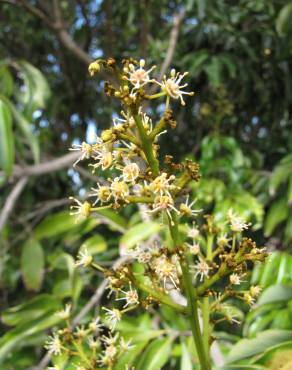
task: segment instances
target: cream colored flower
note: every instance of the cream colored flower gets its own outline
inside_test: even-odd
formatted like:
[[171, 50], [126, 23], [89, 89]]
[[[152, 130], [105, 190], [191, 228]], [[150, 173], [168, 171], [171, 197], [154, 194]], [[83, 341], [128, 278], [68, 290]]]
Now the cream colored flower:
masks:
[[86, 201], [83, 203], [78, 200], [78, 199], [71, 197], [69, 197], [69, 199], [75, 201], [76, 205], [72, 205], [69, 209], [74, 210], [69, 214], [72, 215], [77, 216], [77, 220], [82, 220], [80, 219], [88, 218], [91, 212], [91, 204], [87, 201]]
[[115, 200], [116, 201], [120, 200], [124, 200], [129, 194], [129, 188], [126, 182], [122, 181], [117, 177], [112, 181], [110, 188], [113, 196]]
[[84, 249], [79, 251], [76, 262], [75, 261], [75, 266], [82, 266], [86, 267], [91, 265], [93, 259], [92, 255], [89, 254], [87, 249], [85, 247]]
[[129, 81], [134, 87], [136, 89], [138, 89], [142, 87], [148, 83], [154, 81], [150, 79], [150, 74], [156, 66], [152, 66], [149, 70], [145, 70], [144, 68], [145, 64], [145, 60], [141, 59], [139, 62], [139, 67], [135, 67], [133, 64], [129, 64], [129, 69], [125, 68], [124, 71], [126, 73], [130, 76], [124, 78]]
[[175, 99], [180, 99], [182, 105], [184, 106], [185, 102], [183, 98], [183, 94], [184, 95], [194, 96], [194, 92], [187, 92], [183, 90], [188, 84], [181, 84], [182, 79], [188, 74], [188, 72], [182, 73], [184, 74], [176, 73], [175, 69], [171, 69], [171, 77], [167, 79], [165, 75], [161, 83], [157, 83], [161, 86], [162, 91], [165, 91], [166, 94], [171, 97]]
[[52, 335], [54, 336], [49, 337], [49, 338], [45, 344], [45, 348], [47, 349], [49, 353], [56, 355], [60, 355], [61, 353], [62, 347], [60, 339], [58, 335], [56, 334]]
[[80, 157], [74, 162], [73, 167], [74, 167], [81, 161], [85, 159], [88, 159], [93, 155], [94, 151], [93, 146], [85, 142], [82, 142], [80, 146], [80, 144], [73, 144], [71, 148], [68, 150], [75, 151], [80, 151]]
[[123, 169], [122, 174], [123, 180], [126, 182], [133, 182], [133, 184], [138, 177], [139, 177], [140, 171], [139, 166], [135, 163], [128, 163]]

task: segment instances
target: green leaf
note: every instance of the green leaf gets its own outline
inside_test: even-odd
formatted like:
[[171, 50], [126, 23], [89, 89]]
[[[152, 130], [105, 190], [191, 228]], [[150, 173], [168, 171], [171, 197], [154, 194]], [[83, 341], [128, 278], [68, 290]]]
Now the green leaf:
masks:
[[136, 343], [133, 347], [124, 353], [119, 357], [117, 362], [115, 366], [114, 365], [114, 370], [126, 369], [127, 367], [125, 366], [128, 366], [128, 368], [131, 368], [131, 366], [142, 351], [145, 347], [147, 345], [148, 341], [144, 341], [142, 342]]
[[53, 315], [50, 313], [44, 315], [37, 319], [33, 320], [27, 321], [21, 325], [19, 325], [13, 329], [9, 331], [3, 336], [0, 339], [0, 363], [2, 363], [9, 353], [11, 353], [14, 348], [18, 347], [25, 346], [27, 339], [38, 333], [42, 332], [48, 328], [50, 328], [57, 324], [61, 319], [57, 315]]
[[16, 306], [10, 308], [4, 311], [1, 316], [3, 323], [7, 325], [13, 326], [20, 325], [29, 321], [37, 318], [41, 316], [50, 311], [56, 311], [61, 309], [60, 301], [53, 296], [48, 294], [43, 294], [33, 298], [29, 301]]
[[287, 202], [285, 198], [280, 198], [280, 199], [274, 202], [268, 211], [265, 222], [264, 230], [267, 237], [271, 236], [274, 230], [277, 226], [279, 224], [287, 218], [288, 214], [288, 207]]
[[40, 150], [37, 136], [33, 133], [33, 127], [31, 123], [27, 120], [23, 114], [19, 112], [19, 111], [7, 98], [3, 97], [2, 98], [9, 107], [11, 111], [13, 117], [16, 124], [22, 132], [26, 139], [28, 145], [30, 146], [34, 159], [35, 162], [38, 163], [40, 159]]
[[81, 252], [82, 251], [86, 248], [89, 253], [89, 254], [93, 255], [104, 252], [107, 248], [107, 244], [104, 238], [100, 235], [95, 235], [85, 240], [82, 244], [80, 248]]
[[292, 2], [291, 2], [287, 4], [280, 10], [280, 11], [276, 20], [276, 28], [279, 35], [284, 36], [290, 34], [292, 31], [292, 26], [291, 22], [292, 16]]
[[141, 357], [136, 367], [140, 370], [159, 370], [165, 365], [169, 358], [171, 353], [171, 345], [174, 338], [160, 338], [153, 341], [147, 348]]
[[54, 237], [77, 227], [78, 225], [75, 220], [75, 218], [70, 215], [68, 211], [62, 211], [48, 216], [39, 224], [37, 226], [34, 231], [34, 237], [37, 239], [41, 239], [45, 238]]
[[114, 231], [117, 231], [124, 232], [127, 226], [127, 223], [125, 219], [120, 215], [116, 212], [109, 209], [105, 209], [95, 212], [98, 214], [99, 218], [101, 218], [104, 223], [109, 225]]
[[45, 108], [47, 101], [51, 94], [50, 88], [43, 74], [39, 70], [29, 63], [25, 61], [20, 61], [19, 64], [22, 68], [22, 72], [27, 86], [28, 94], [23, 95], [24, 99], [24, 104], [31, 106], [29, 110], [31, 112], [39, 108]]
[[10, 110], [6, 103], [0, 98], [0, 167], [2, 167], [8, 177], [12, 174], [15, 154], [14, 149], [14, 138], [12, 126], [12, 118]]
[[37, 291], [41, 288], [43, 278], [44, 268], [44, 255], [42, 247], [39, 242], [33, 239], [29, 239], [23, 246], [22, 250], [21, 259], [21, 270], [23, 278], [24, 283], [27, 289]]
[[292, 331], [282, 330], [268, 330], [258, 334], [256, 338], [252, 339], [245, 339], [241, 340], [233, 346], [226, 359], [226, 364], [230, 364], [230, 363], [245, 359], [252, 356], [263, 353], [263, 352], [276, 345], [281, 343], [292, 339]]
[[120, 248], [122, 251], [126, 251], [134, 247], [135, 246], [140, 242], [147, 239], [148, 238], [152, 235], [158, 233], [161, 229], [161, 225], [157, 223], [153, 222], [148, 222], [150, 223], [144, 223], [136, 225], [128, 230], [122, 237], [120, 241]]
[[10, 97], [13, 93], [14, 85], [13, 78], [9, 69], [6, 65], [2, 65], [0, 68], [0, 90], [5, 96]]
[[258, 305], [262, 305], [273, 302], [286, 301], [292, 299], [292, 286], [274, 285], [273, 285], [264, 290], [258, 301]]
[[180, 365], [180, 369], [183, 370], [191, 370], [193, 369], [192, 360], [190, 354], [186, 345], [184, 341], [182, 341], [181, 346], [182, 352]]

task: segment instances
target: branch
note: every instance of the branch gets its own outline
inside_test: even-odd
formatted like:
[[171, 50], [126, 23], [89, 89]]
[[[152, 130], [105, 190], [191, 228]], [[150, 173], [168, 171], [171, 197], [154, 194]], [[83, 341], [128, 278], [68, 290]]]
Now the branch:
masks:
[[3, 208], [0, 214], [0, 234], [3, 229], [14, 207], [17, 200], [24, 188], [28, 180], [29, 179], [25, 176], [20, 179], [14, 187], [8, 196], [5, 203]]
[[[179, 12], [174, 14], [173, 19], [173, 25], [170, 34], [169, 43], [165, 58], [162, 64], [160, 72], [158, 77], [158, 81], [161, 81], [167, 70], [171, 64], [172, 62], [177, 43], [178, 39], [180, 26], [184, 18], [186, 13], [185, 9], [183, 9]], [[158, 85], [153, 85], [153, 89], [149, 89], [152, 95], [158, 89]]]
[[78, 58], [81, 62], [87, 66], [92, 62], [92, 58], [76, 43], [65, 28], [64, 20], [61, 17], [61, 12], [59, 6], [58, 0], [54, 1], [54, 15], [56, 16], [56, 20], [53, 21], [46, 16], [42, 11], [34, 6], [30, 5], [27, 1], [23, 0], [18, 0], [18, 4], [24, 7], [27, 11], [36, 16], [46, 23], [56, 34], [59, 40], [63, 46]]
[[[19, 178], [25, 176], [38, 176], [49, 173], [57, 171], [70, 166], [74, 163], [81, 153], [75, 152], [71, 153], [67, 154], [56, 159], [52, 159], [42, 163], [30, 166], [22, 167], [18, 165], [14, 167], [14, 171], [12, 175], [12, 179], [15, 178]], [[4, 175], [4, 173], [0, 171], [0, 176]]]

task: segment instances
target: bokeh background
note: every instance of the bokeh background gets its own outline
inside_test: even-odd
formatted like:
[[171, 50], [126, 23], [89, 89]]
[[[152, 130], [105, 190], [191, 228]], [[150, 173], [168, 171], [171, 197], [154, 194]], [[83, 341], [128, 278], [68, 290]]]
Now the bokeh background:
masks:
[[[242, 338], [252, 338], [268, 329], [292, 331], [292, 260], [291, 254], [292, 232], [292, 104], [292, 2], [281, 0], [216, 0], [209, 2], [202, 0], [171, 1], [167, 0], [51, 0], [0, 0], [0, 234], [0, 297], [2, 317], [0, 347], [0, 367], [4, 370], [42, 369], [46, 334], [59, 323], [54, 313], [67, 301], [73, 301], [77, 312], [83, 308], [102, 283], [102, 278], [90, 272], [77, 272], [73, 269], [74, 259], [80, 247], [86, 242], [102, 264], [109, 265], [119, 257], [119, 238], [141, 222], [138, 210], [130, 207], [119, 216], [111, 211], [77, 225], [68, 214], [70, 194], [81, 197], [96, 183], [99, 173], [91, 174], [86, 165], [78, 166], [73, 170], [72, 165], [76, 156], [67, 150], [73, 143], [92, 142], [101, 129], [109, 126], [118, 109], [103, 93], [103, 76], [92, 79], [87, 74], [88, 63], [97, 58], [113, 57], [120, 62], [124, 57], [145, 58], [147, 65], [157, 65], [156, 76], [162, 76], [173, 67], [180, 71], [189, 71], [189, 88], [196, 92], [195, 97], [188, 98], [186, 107], [174, 104], [175, 115], [178, 119], [178, 128], [160, 139], [162, 151], [179, 159], [187, 155], [200, 163], [202, 180], [192, 188], [199, 206], [220, 221], [230, 207], [253, 223], [252, 234], [259, 246], [267, 246], [272, 253], [267, 263], [249, 274], [253, 284], [261, 283], [264, 297], [258, 307], [248, 313], [239, 307], [244, 326], [222, 326], [223, 353]], [[182, 350], [171, 353], [175, 360], [166, 359], [165, 369], [190, 369], [181, 364]], [[152, 107], [151, 115], [158, 118], [161, 112], [159, 105]], [[283, 337], [277, 339], [273, 346], [281, 346]]]

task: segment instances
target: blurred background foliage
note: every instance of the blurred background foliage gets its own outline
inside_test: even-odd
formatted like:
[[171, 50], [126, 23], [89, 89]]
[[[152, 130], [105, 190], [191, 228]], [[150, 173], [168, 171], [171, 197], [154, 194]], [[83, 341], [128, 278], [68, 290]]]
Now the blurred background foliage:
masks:
[[[76, 313], [87, 303], [103, 280], [92, 272], [75, 272], [74, 257], [80, 248], [87, 247], [102, 264], [110, 265], [119, 257], [119, 242], [123, 246], [145, 240], [158, 230], [155, 224], [141, 227], [141, 215], [136, 208], [126, 209], [121, 216], [108, 210], [97, 217], [77, 224], [68, 214], [68, 196], [74, 193], [81, 196], [97, 181], [84, 167], [70, 168], [74, 158], [66, 152], [72, 144], [85, 140], [92, 141], [101, 129], [109, 125], [116, 109], [101, 92], [103, 81], [88, 79], [87, 66], [93, 58], [112, 57], [120, 60], [126, 57], [145, 58], [148, 65], [157, 64], [157, 75], [170, 67], [189, 72], [191, 90], [197, 92], [185, 107], [174, 105], [175, 115], [178, 119], [177, 129], [160, 139], [164, 154], [171, 154], [178, 160], [186, 155], [200, 162], [202, 179], [192, 187], [199, 207], [213, 215], [219, 224], [230, 207], [253, 223], [253, 235], [260, 247], [267, 245], [272, 254], [267, 263], [248, 274], [253, 284], [259, 283], [264, 289], [258, 305], [247, 314], [243, 326], [222, 324], [218, 344], [228, 364], [224, 369], [291, 369], [292, 339], [292, 211], [292, 120], [291, 116], [292, 102], [292, 2], [283, 0], [215, 0], [211, 2], [200, 0], [171, 1], [167, 0], [91, 0], [62, 0], [58, 1], [2, 0], [0, 4], [0, 140], [0, 204], [2, 208], [0, 215], [0, 275], [2, 320], [0, 346], [1, 369], [13, 370], [34, 368], [45, 354], [42, 348], [47, 331], [57, 325], [59, 318], [53, 314], [67, 301], [73, 302]], [[175, 336], [163, 336], [166, 329], [187, 330], [184, 321], [178, 321], [175, 312], [160, 308], [153, 324], [151, 316], [145, 313], [121, 323], [120, 330], [132, 337], [136, 345], [123, 363], [135, 363], [138, 369], [195, 369], [189, 350], [192, 345], [188, 337], [177, 341]], [[149, 112], [159, 118], [160, 105]], [[237, 306], [238, 315], [242, 318], [244, 309]]]

